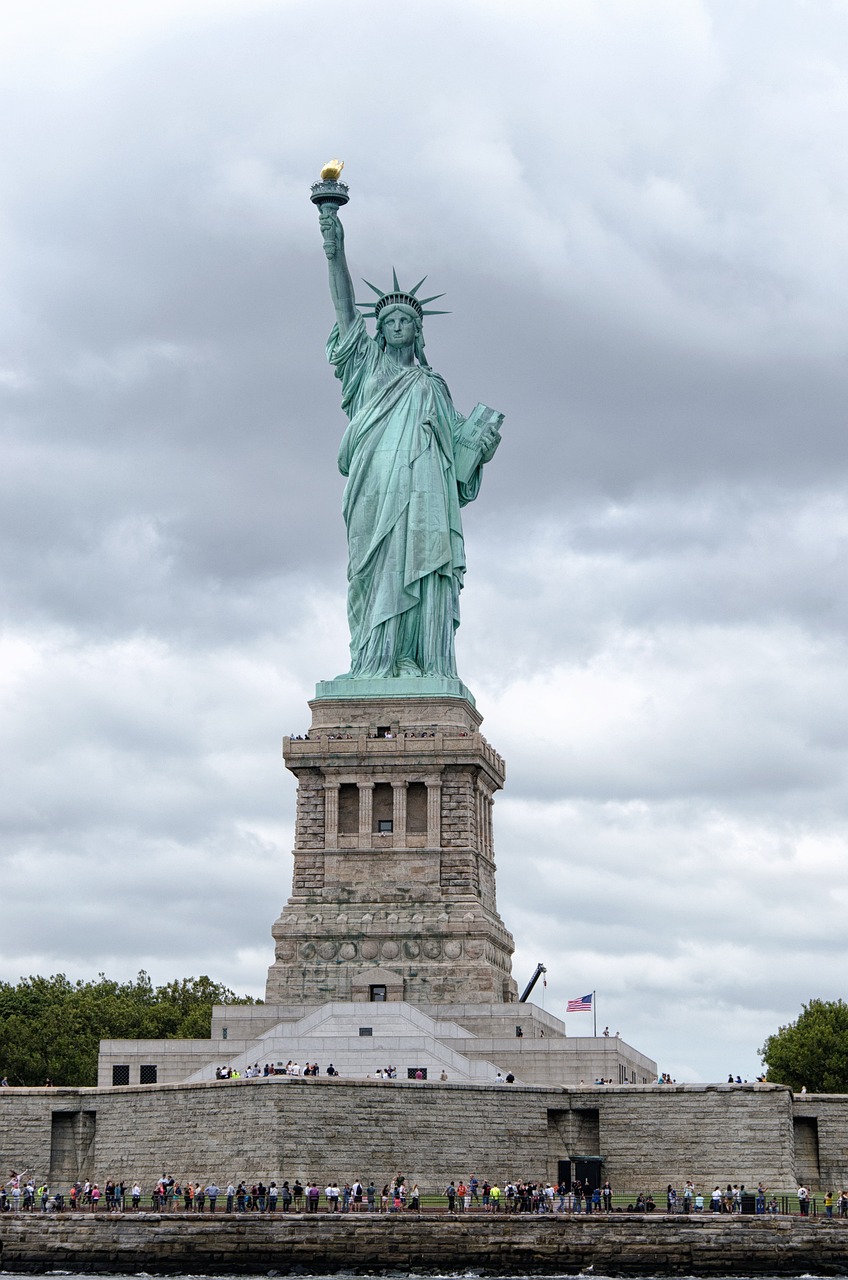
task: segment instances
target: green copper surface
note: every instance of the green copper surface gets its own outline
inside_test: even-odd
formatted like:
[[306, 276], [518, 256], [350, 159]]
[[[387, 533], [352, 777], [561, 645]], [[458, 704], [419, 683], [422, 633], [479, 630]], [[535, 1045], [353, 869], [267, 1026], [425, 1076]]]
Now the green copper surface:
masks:
[[421, 676], [360, 678], [347, 676], [317, 683], [315, 697], [321, 699], [447, 697], [463, 699], [475, 707], [475, 699], [462, 681], [442, 676]]
[[455, 409], [446, 382], [425, 362], [421, 304], [412, 291], [403, 292], [393, 270], [393, 288], [378, 312], [376, 337], [370, 336], [356, 307], [337, 204], [318, 205], [336, 317], [326, 352], [342, 385], [342, 406], [349, 420], [339, 451], [338, 466], [347, 479], [342, 508], [348, 537], [348, 610], [351, 664], [348, 674], [319, 684], [316, 697], [382, 696], [417, 697], [431, 694], [471, 698], [455, 671], [454, 635], [459, 622], [459, 598], [466, 566], [460, 508], [478, 496], [483, 468], [497, 449], [502, 415], [480, 404], [465, 418]]

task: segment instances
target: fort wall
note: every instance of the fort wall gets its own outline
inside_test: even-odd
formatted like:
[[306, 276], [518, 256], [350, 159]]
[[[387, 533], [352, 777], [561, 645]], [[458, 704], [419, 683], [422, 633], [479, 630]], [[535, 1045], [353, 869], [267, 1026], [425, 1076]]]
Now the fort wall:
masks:
[[657, 1190], [690, 1177], [705, 1191], [731, 1181], [791, 1192], [800, 1176], [815, 1189], [848, 1184], [848, 1097], [795, 1096], [781, 1086], [623, 1086], [576, 1090], [510, 1086], [271, 1077], [251, 1080], [95, 1089], [7, 1089], [0, 1091], [0, 1168], [29, 1168], [58, 1187], [78, 1177], [138, 1179], [147, 1192], [164, 1171], [184, 1180], [313, 1178], [319, 1182], [373, 1178], [381, 1184], [400, 1172], [427, 1191], [443, 1190], [448, 1179], [469, 1176], [557, 1180], [561, 1160], [602, 1159], [603, 1174], [617, 1191]]

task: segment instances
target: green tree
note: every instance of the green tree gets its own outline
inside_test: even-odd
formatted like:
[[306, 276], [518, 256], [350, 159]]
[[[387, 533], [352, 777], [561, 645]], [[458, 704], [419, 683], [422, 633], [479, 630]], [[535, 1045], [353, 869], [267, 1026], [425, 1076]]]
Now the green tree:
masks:
[[205, 1038], [209, 1035], [212, 1006], [216, 1004], [253, 1004], [253, 998], [236, 996], [230, 989], [205, 977], [174, 980], [155, 989], [148, 974], [141, 970], [134, 981], [119, 983], [101, 974], [95, 981], [71, 981], [64, 974], [24, 978], [16, 985], [0, 982], [0, 1075], [6, 1075], [12, 1085], [43, 1085], [48, 1078], [56, 1085], [96, 1085], [99, 1041], [105, 1039]]
[[814, 999], [802, 1007], [803, 1011], [795, 1022], [781, 1028], [768, 1038], [759, 1052], [767, 1068], [768, 1080], [785, 1084], [797, 1091], [804, 1087], [810, 1092], [833, 1093], [848, 1093], [848, 1005], [843, 1000], [829, 1001]]

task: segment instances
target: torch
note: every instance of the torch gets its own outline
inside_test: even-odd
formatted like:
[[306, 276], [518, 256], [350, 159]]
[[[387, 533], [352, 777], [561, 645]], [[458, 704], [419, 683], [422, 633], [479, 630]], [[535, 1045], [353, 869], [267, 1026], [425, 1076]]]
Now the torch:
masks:
[[[321, 181], [312, 184], [310, 200], [321, 210], [324, 206], [331, 206], [337, 211], [349, 201], [349, 187], [338, 180], [345, 163], [339, 160], [332, 160], [322, 167], [320, 175]], [[330, 257], [334, 248], [333, 232], [327, 229], [324, 233], [325, 249], [331, 251]]]

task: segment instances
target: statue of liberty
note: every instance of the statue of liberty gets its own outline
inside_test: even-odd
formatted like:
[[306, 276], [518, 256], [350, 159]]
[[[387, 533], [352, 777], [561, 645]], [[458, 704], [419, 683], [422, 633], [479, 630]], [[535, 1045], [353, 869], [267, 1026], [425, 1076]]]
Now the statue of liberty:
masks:
[[[460, 508], [478, 496], [484, 467], [499, 445], [502, 416], [480, 404], [467, 419], [458, 414], [445, 381], [429, 367], [424, 352], [423, 320], [426, 304], [437, 298], [417, 299], [423, 280], [409, 290], [402, 290], [393, 271], [393, 288], [385, 292], [369, 284], [377, 300], [357, 305], [347, 263], [338, 206], [347, 200], [347, 188], [334, 180], [313, 187], [313, 199], [318, 206], [336, 319], [327, 344], [327, 356], [342, 384], [342, 406], [349, 420], [338, 454], [339, 469], [347, 479], [343, 502], [349, 554], [348, 595], [351, 665], [345, 678], [457, 677], [453, 637], [459, 622], [459, 596], [466, 566]], [[357, 306], [366, 306], [376, 322], [376, 337], [370, 337]], [[332, 187], [344, 193], [331, 200], [318, 198], [322, 190]]]

